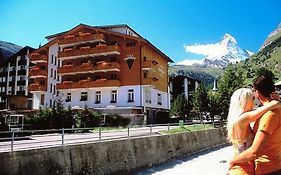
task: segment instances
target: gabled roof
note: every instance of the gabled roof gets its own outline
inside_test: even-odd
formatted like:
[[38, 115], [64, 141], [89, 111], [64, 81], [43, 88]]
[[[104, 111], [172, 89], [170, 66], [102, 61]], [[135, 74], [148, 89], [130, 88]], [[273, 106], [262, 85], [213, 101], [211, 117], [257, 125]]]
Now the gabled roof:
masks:
[[27, 55], [27, 51], [28, 49], [30, 53], [31, 52], [35, 50], [35, 49], [29, 46], [26, 46], [24, 47], [10, 57], [6, 60], [5, 61], [0, 63], [0, 67], [3, 67], [3, 65], [7, 64], [7, 63], [12, 61], [18, 57], [18, 56], [23, 55]]
[[[104, 33], [109, 34], [116, 35], [122, 37], [139, 41], [149, 45], [150, 46], [160, 54], [166, 58], [169, 62], [173, 62], [169, 57], [152, 44], [147, 40], [145, 39], [131, 28], [127, 25], [125, 24], [115, 25], [97, 26], [90, 26], [82, 23], [67, 31], [51, 35], [44, 37], [47, 39], [49, 39], [56, 38], [50, 41], [46, 44], [39, 48], [37, 51], [40, 51], [45, 48], [53, 44], [63, 37], [68, 34], [70, 34], [76, 31], [78, 31], [82, 28], [86, 28]], [[137, 37], [120, 33], [108, 30], [106, 29], [113, 28], [118, 28], [121, 27], [126, 27], [133, 31], [137, 35], [140, 37]]]

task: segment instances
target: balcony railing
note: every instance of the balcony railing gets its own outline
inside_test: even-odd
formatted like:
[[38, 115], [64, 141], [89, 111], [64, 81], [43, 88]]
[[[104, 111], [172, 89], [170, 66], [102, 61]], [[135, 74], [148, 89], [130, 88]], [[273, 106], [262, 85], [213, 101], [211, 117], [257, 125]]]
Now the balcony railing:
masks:
[[48, 59], [48, 58], [46, 54], [34, 53], [33, 53], [29, 55], [30, 59], [31, 62], [34, 63], [43, 63], [41, 62], [46, 63]]
[[102, 80], [97, 80], [93, 81], [89, 80], [82, 80], [78, 82], [66, 81], [63, 82], [58, 84], [57, 87], [59, 90], [66, 89], [73, 89], [86, 88], [103, 87], [119, 87], [121, 84], [120, 80], [112, 80], [100, 79]]
[[112, 62], [108, 63], [107, 62], [92, 66], [94, 65], [87, 63], [83, 63], [85, 64], [77, 66], [71, 65], [66, 65], [62, 67], [58, 68], [58, 74], [63, 75], [74, 74], [91, 73], [99, 72], [114, 71], [120, 71], [121, 67], [120, 63], [116, 62]]
[[34, 84], [30, 84], [30, 86], [28, 88], [30, 92], [34, 92], [38, 91], [41, 92], [39, 91], [43, 92], [41, 91], [47, 91], [47, 85]]
[[100, 33], [101, 34], [92, 34], [88, 33], [87, 35], [86, 33], [84, 34], [72, 37], [64, 38], [59, 40], [58, 44], [61, 45], [72, 45], [79, 44], [87, 42], [104, 42], [105, 38], [104, 34]]
[[121, 50], [119, 46], [115, 45], [111, 45], [113, 46], [95, 47], [96, 48], [81, 49], [77, 50], [63, 51], [58, 53], [58, 57], [62, 60], [71, 59], [88, 56], [100, 56], [104, 55], [105, 56], [107, 55], [120, 54]]
[[38, 68], [33, 68], [29, 70], [29, 77], [32, 78], [43, 77], [47, 77], [48, 75], [48, 74], [47, 70], [43, 70]]

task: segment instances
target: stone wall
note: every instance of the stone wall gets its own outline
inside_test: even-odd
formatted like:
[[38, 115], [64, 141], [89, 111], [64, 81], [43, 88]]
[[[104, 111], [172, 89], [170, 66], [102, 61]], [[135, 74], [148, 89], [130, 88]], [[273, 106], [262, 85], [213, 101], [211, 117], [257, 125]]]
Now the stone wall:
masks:
[[151, 166], [163, 163], [176, 158], [183, 157], [198, 151], [214, 147], [226, 143], [225, 130], [224, 128], [209, 130], [170, 135], [135, 138], [111, 141], [93, 143], [77, 145], [61, 147], [48, 148], [5, 153], [0, 153], [0, 164], [1, 166], [0, 175], [36, 175], [52, 175], [59, 174], [70, 175], [99, 174], [127, 174], [140, 169]]

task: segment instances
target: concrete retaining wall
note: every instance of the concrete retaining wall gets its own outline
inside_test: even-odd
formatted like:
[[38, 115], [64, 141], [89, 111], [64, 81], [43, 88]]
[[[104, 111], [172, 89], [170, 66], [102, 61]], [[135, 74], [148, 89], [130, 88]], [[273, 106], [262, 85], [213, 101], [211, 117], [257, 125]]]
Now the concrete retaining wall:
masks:
[[225, 136], [225, 129], [219, 128], [221, 129], [216, 129], [179, 134], [149, 137], [111, 141], [87, 144], [70, 146], [31, 150], [22, 151], [10, 153], [0, 153], [0, 164], [1, 166], [0, 175], [52, 175], [59, 174], [70, 175], [99, 174], [127, 174], [138, 169], [166, 162], [172, 159], [182, 157], [201, 150], [211, 148], [226, 143]]

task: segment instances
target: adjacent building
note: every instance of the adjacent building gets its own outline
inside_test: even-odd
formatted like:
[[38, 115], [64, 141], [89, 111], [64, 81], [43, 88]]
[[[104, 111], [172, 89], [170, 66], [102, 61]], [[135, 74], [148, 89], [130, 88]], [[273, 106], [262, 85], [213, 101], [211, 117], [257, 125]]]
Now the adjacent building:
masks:
[[32, 109], [32, 95], [28, 91], [28, 87], [30, 83], [28, 80], [28, 74], [29, 70], [28, 68], [30, 65], [29, 59], [27, 55], [35, 49], [27, 46], [20, 50], [8, 59], [0, 64], [0, 109], [7, 109], [11, 110], [24, 109]]
[[29, 86], [29, 90], [33, 95], [33, 108], [37, 109], [41, 106], [53, 107], [58, 102], [62, 101], [64, 107], [81, 108], [86, 106], [94, 109], [103, 114], [115, 113], [124, 114], [146, 114], [148, 123], [158, 122], [160, 116], [167, 115], [170, 107], [170, 97], [168, 89], [168, 63], [173, 61], [147, 40], [142, 37], [130, 27], [126, 25], [96, 26], [90, 26], [81, 24], [68, 31], [48, 36], [47, 35], [48, 43], [33, 52], [29, 55], [31, 62], [36, 65], [30, 69], [29, 76], [34, 81]]
[[171, 104], [175, 98], [176, 99], [178, 95], [184, 95], [186, 98], [189, 105], [191, 102], [191, 100], [195, 90], [201, 82], [201, 81], [187, 76], [179, 75], [178, 76], [172, 77], [170, 77], [169, 82], [170, 91], [171, 97]]

